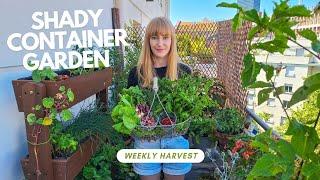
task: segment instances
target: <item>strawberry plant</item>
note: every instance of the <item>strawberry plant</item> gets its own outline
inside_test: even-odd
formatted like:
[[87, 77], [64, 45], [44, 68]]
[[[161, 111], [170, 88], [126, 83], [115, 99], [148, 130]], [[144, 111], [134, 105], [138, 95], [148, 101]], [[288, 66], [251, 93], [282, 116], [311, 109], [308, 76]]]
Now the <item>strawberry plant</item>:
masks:
[[34, 111], [44, 112], [45, 116], [44, 118], [37, 118], [34, 112], [27, 115], [27, 121], [30, 125], [39, 124], [43, 125], [48, 126], [52, 124], [54, 120], [56, 120], [58, 115], [63, 121], [67, 121], [72, 118], [72, 114], [70, 110], [66, 108], [70, 105], [68, 104], [74, 101], [74, 94], [70, 88], [66, 89], [63, 85], [59, 89], [60, 92], [58, 93], [53, 97], [47, 97], [42, 99], [42, 103], [41, 105], [37, 105], [33, 107]]

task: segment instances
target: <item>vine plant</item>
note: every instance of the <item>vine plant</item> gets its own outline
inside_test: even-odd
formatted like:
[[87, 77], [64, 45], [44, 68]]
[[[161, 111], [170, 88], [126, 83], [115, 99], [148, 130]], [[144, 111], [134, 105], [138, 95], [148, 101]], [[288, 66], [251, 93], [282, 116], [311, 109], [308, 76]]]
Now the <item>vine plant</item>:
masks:
[[[267, 51], [269, 53], [279, 53], [283, 54], [288, 47], [288, 41], [290, 41], [307, 51], [315, 57], [320, 59], [320, 43], [315, 32], [307, 29], [298, 32], [298, 35], [292, 28], [298, 23], [293, 20], [293, 17], [307, 17], [311, 16], [311, 11], [307, 10], [304, 6], [294, 6], [290, 7], [287, 0], [282, 0], [278, 3], [274, 3], [275, 7], [271, 16], [268, 16], [265, 11], [261, 16], [255, 9], [249, 10], [245, 10], [235, 3], [221, 3], [216, 6], [219, 7], [234, 8], [238, 10], [232, 21], [232, 28], [234, 32], [246, 21], [252, 23], [253, 27], [249, 30], [247, 40], [248, 51], [244, 58], [244, 68], [241, 75], [242, 84], [244, 88], [262, 88], [258, 94], [258, 103], [259, 105], [266, 101], [271, 93], [279, 100], [286, 115], [289, 121], [289, 126], [286, 132], [291, 138], [290, 142], [280, 139], [274, 139], [271, 134], [271, 130], [266, 131], [255, 138], [253, 145], [261, 149], [264, 153], [262, 157], [258, 159], [254, 167], [248, 176], [248, 179], [254, 179], [260, 177], [279, 177], [282, 179], [317, 179], [320, 175], [320, 155], [314, 150], [320, 145], [320, 140], [315, 128], [318, 124], [320, 113], [320, 94], [317, 98], [317, 104], [319, 111], [317, 119], [313, 120], [313, 126], [311, 127], [301, 123], [295, 119], [289, 117], [288, 113], [281, 100], [280, 96], [284, 91], [283, 85], [276, 88], [274, 75], [280, 73], [281, 67], [274, 67], [265, 63], [257, 62], [255, 58], [255, 53], [259, 50]], [[302, 86], [295, 91], [288, 105], [289, 107], [305, 99], [316, 90], [320, 89], [320, 73], [316, 73], [306, 78]], [[297, 41], [297, 35], [301, 36], [311, 41], [312, 50], [305, 47]], [[257, 81], [257, 76], [261, 70], [265, 72], [266, 76], [266, 81]], [[267, 35], [272, 35], [271, 40], [261, 38]]]

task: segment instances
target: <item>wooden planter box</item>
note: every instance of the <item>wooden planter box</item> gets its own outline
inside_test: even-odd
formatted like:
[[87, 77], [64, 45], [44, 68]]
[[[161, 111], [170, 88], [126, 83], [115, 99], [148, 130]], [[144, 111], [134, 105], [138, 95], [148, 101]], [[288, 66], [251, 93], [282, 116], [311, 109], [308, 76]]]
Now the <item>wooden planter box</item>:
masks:
[[[87, 98], [95, 94], [98, 99], [100, 104], [107, 108], [107, 94], [106, 90], [111, 83], [112, 79], [112, 71], [110, 67], [102, 70], [91, 72], [90, 74], [73, 77], [60, 81], [50, 81], [46, 80], [39, 83], [33, 82], [30, 77], [12, 81], [19, 111], [24, 112], [27, 136], [29, 156], [21, 161], [24, 173], [26, 179], [42, 179], [46, 180], [61, 179], [65, 180], [74, 178], [81, 170], [95, 152], [97, 148], [97, 143], [92, 138], [85, 141], [81, 146], [72, 156], [67, 159], [52, 159], [52, 147], [49, 141], [48, 142], [50, 136], [49, 127], [40, 125], [29, 125], [26, 118], [29, 113], [36, 113], [37, 117], [43, 117], [45, 115], [34, 111], [33, 107], [38, 104], [42, 104], [42, 99], [46, 97], [52, 97], [59, 92], [59, 87], [64, 86], [67, 88], [71, 88], [75, 95], [75, 98], [73, 102], [69, 104], [69, 108]], [[34, 135], [38, 132], [38, 140]]]
[[[66, 159], [52, 159], [53, 165], [53, 175], [55, 180], [61, 180], [74, 179], [76, 175], [80, 172], [85, 165], [90, 159], [92, 155], [96, 152], [98, 145], [98, 140], [96, 139], [90, 138], [80, 145], [81, 149], [80, 148], [70, 157]], [[26, 158], [21, 160], [22, 167], [25, 175], [26, 179], [33, 179], [32, 173], [31, 175], [28, 170], [29, 166], [29, 158]]]
[[[71, 106], [76, 104], [81, 101], [95, 94], [104, 89], [111, 84], [112, 78], [111, 68], [107, 68], [102, 70], [93, 72], [86, 75], [76, 76], [77, 77], [72, 77], [68, 79], [60, 81], [52, 81], [46, 80], [37, 84], [44, 84], [45, 86], [46, 96], [52, 97], [59, 92], [59, 87], [64, 86], [67, 88], [71, 88], [75, 95], [75, 99]], [[17, 80], [13, 80], [12, 82], [17, 103], [20, 112], [24, 112], [23, 105], [22, 95], [29, 92], [24, 91], [23, 86], [27, 83], [34, 83], [30, 77], [26, 78], [22, 78]], [[38, 95], [39, 92], [34, 92]]]

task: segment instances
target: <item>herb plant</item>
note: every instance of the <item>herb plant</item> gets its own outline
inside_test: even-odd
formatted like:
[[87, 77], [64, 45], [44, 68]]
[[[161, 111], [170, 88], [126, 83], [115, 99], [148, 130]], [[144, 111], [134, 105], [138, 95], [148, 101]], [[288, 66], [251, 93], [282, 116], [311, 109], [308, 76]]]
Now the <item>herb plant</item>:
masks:
[[216, 112], [215, 117], [216, 121], [216, 127], [218, 132], [229, 134], [236, 134], [241, 133], [244, 127], [244, 119], [238, 111], [234, 108], [227, 108]]

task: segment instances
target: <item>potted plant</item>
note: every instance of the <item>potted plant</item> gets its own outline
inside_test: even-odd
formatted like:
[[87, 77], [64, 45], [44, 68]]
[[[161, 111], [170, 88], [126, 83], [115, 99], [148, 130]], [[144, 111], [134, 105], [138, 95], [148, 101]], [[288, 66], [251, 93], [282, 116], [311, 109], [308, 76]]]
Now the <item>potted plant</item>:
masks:
[[[76, 144], [71, 137], [67, 135], [56, 138], [56, 144], [62, 152], [69, 154], [74, 153], [66, 159], [53, 159], [52, 154], [52, 144], [50, 132], [50, 125], [55, 123], [55, 116], [61, 116], [61, 119], [65, 121], [72, 118], [72, 114], [68, 109], [74, 105], [91, 96], [96, 94], [101, 103], [106, 104], [106, 96], [102, 92], [106, 92], [106, 88], [111, 84], [111, 68], [107, 68], [94, 71], [88, 74], [70, 77], [70, 71], [64, 70], [55, 73], [48, 67], [43, 70], [36, 70], [32, 72], [32, 76], [22, 78], [12, 81], [19, 112], [24, 112], [25, 116], [29, 155], [21, 161], [24, 173], [27, 179], [33, 179], [39, 178], [50, 179], [57, 179], [65, 177], [72, 178], [78, 173], [91, 156], [95, 149], [95, 144], [91, 138], [86, 141], [78, 145], [81, 146], [74, 152]], [[85, 152], [81, 154], [80, 149]], [[63, 141], [67, 144], [61, 143]]]
[[213, 145], [212, 140], [212, 134], [215, 126], [214, 119], [207, 117], [203, 117], [201, 118], [193, 119], [191, 122], [188, 132], [188, 134], [192, 141], [193, 147], [197, 149], [202, 149], [204, 150], [209, 147]]
[[244, 128], [244, 120], [243, 116], [239, 113], [237, 109], [233, 108], [227, 108], [219, 111], [215, 113], [216, 124], [216, 128], [214, 132], [215, 137], [217, 137], [219, 147], [225, 149], [229, 139], [233, 136], [242, 133]]

